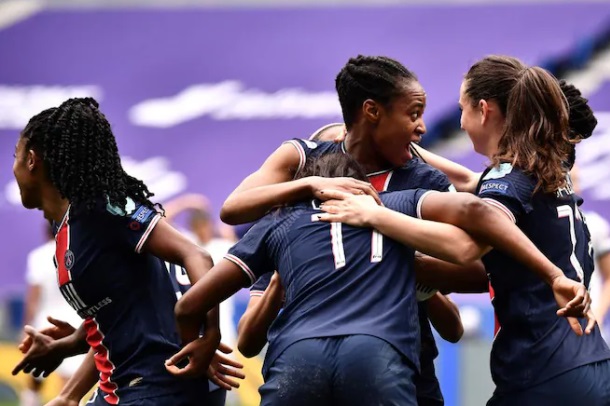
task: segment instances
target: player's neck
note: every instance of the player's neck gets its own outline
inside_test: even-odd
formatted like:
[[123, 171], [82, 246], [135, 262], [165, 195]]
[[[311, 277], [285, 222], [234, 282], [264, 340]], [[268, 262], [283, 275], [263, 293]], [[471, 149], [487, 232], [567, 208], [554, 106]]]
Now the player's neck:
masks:
[[69, 206], [69, 201], [66, 199], [61, 197], [60, 192], [53, 188], [43, 190], [43, 194], [42, 205], [41, 210], [43, 211], [45, 219], [54, 221], [58, 223], [61, 222]]
[[374, 151], [376, 151], [374, 145], [372, 145], [370, 137], [368, 137], [360, 130], [356, 128], [352, 128], [347, 134], [345, 140], [345, 151], [351, 156], [362, 166], [366, 173], [371, 173], [383, 170], [388, 169], [380, 159], [375, 155]]

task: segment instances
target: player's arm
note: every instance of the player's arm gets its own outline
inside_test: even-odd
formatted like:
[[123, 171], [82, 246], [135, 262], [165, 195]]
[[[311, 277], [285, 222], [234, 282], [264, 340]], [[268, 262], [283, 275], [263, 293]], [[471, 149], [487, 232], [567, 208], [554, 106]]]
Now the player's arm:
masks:
[[78, 406], [80, 401], [93, 387], [98, 382], [99, 373], [96, 368], [94, 360], [94, 350], [90, 349], [78, 370], [75, 373], [66, 383], [57, 397], [47, 404], [47, 406], [59, 405], [66, 406]]
[[[204, 315], [242, 288], [251, 284], [252, 282], [240, 267], [227, 259], [223, 259], [208, 272], [183, 295], [175, 306], [175, 314], [180, 330], [189, 330], [197, 328], [201, 325]], [[206, 335], [191, 342], [166, 362], [166, 367], [170, 373], [179, 376], [191, 376], [200, 375], [206, 372], [213, 355], [206, 350], [208, 346]], [[190, 361], [185, 368], [180, 369], [174, 365], [186, 358]]]
[[484, 265], [480, 260], [474, 261], [465, 265], [459, 265], [450, 263], [427, 255], [420, 254], [415, 256], [415, 264], [416, 278], [417, 282], [429, 287], [437, 289], [445, 294], [450, 293], [480, 293], [487, 292], [489, 282]]
[[[190, 280], [193, 285], [205, 275], [213, 267], [213, 262], [209, 253], [192, 242], [174, 228], [165, 220], [160, 219], [150, 234], [143, 247], [143, 250], [165, 261], [176, 264], [183, 267], [186, 271]], [[201, 329], [201, 325], [205, 324], [205, 336], [213, 336], [220, 342], [219, 312], [217, 307], [209, 309], [209, 314], [204, 313], [205, 317], [197, 326], [192, 325], [189, 329], [181, 328], [179, 331], [184, 343], [189, 342], [197, 338]], [[184, 328], [184, 325], [178, 325]]]
[[282, 145], [264, 162], [261, 168], [246, 178], [228, 197], [221, 208], [220, 217], [223, 222], [233, 225], [255, 221], [275, 207], [292, 203], [316, 196], [319, 191], [326, 188], [333, 188], [353, 193], [363, 193], [373, 196], [378, 200], [377, 194], [373, 187], [368, 183], [349, 178], [336, 178], [332, 179], [313, 176], [296, 180], [292, 180], [298, 171], [305, 163], [293, 141]]
[[443, 157], [426, 150], [422, 147], [411, 144], [417, 153], [426, 162], [432, 166], [446, 174], [449, 179], [458, 191], [465, 192], [474, 193], [481, 174], [474, 172], [463, 166]]
[[267, 333], [269, 328], [277, 316], [282, 307], [283, 303], [284, 292], [279, 275], [275, 272], [268, 286], [261, 296], [255, 295], [251, 296], [246, 310], [239, 321], [238, 328], [238, 349], [247, 358], [253, 357], [259, 354], [267, 342]]
[[[327, 201], [321, 205], [321, 209], [328, 213], [318, 215], [320, 220], [329, 221], [343, 222], [356, 226], [371, 227], [376, 229], [383, 234], [421, 252], [452, 263], [463, 265], [469, 264], [482, 256], [487, 248], [473, 239], [463, 230], [453, 225], [414, 218], [377, 205], [370, 199], [351, 195], [339, 191], [325, 190], [323, 195], [331, 199], [343, 199]], [[447, 194], [442, 194], [454, 197], [455, 193]]]
[[[582, 335], [582, 325], [573, 317], [586, 317], [588, 321], [586, 332], [591, 332], [595, 322], [589, 307], [590, 299], [583, 284], [567, 278], [560, 269], [547, 259], [505, 213], [480, 199], [468, 193], [449, 193], [429, 192], [418, 201], [418, 214], [425, 219], [451, 224], [465, 230], [477, 239], [510, 255], [519, 261], [552, 287], [555, 298], [559, 306], [558, 315], [566, 317], [575, 333]], [[323, 205], [322, 210], [330, 212], [320, 216], [320, 220], [344, 222], [358, 226], [372, 227], [387, 236], [415, 248], [419, 251], [433, 255], [434, 246], [417, 248], [413, 243], [423, 226], [414, 231], [412, 227], [416, 225], [415, 219], [403, 214], [378, 206], [368, 197], [351, 195], [337, 191], [325, 190], [323, 195], [333, 200]], [[491, 248], [487, 247], [482, 250], [481, 255]], [[441, 247], [446, 245], [435, 243]]]
[[[27, 336], [22, 342], [19, 347], [20, 351], [25, 354], [21, 361], [13, 369], [12, 374], [15, 375], [22, 371], [26, 373], [31, 373], [35, 376], [47, 376], [57, 368], [65, 358], [84, 353], [88, 351], [89, 347], [86, 341], [86, 332], [83, 323], [76, 331], [64, 322], [57, 321], [56, 327], [62, 329], [62, 332], [54, 331], [48, 331], [52, 334], [45, 334], [45, 330], [39, 332], [30, 326], [26, 326], [24, 330]], [[55, 319], [48, 318], [50, 321]]]
[[610, 251], [598, 256], [598, 266], [597, 272], [599, 272], [603, 282], [602, 287], [602, 291], [597, 304], [594, 304], [594, 313], [600, 322], [603, 322], [610, 307]]
[[254, 221], [260, 218], [275, 206], [286, 204], [294, 199], [304, 199], [311, 194], [305, 181], [285, 183], [278, 188], [278, 185], [292, 180], [298, 169], [302, 164], [300, 155], [297, 149], [291, 143], [285, 143], [270, 155], [258, 170], [247, 177], [241, 183], [228, 197], [221, 208], [220, 217], [223, 222], [233, 225]]
[[464, 332], [458, 307], [450, 299], [439, 292], [438, 292], [427, 301], [428, 312], [428, 316], [433, 326], [443, 339], [452, 343], [457, 343], [461, 338]]

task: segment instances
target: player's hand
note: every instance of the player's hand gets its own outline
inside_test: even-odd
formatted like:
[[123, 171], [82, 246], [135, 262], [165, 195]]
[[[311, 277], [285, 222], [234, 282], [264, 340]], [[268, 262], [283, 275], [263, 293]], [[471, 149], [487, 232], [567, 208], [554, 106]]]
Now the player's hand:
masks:
[[54, 345], [55, 341], [52, 337], [41, 333], [37, 331], [31, 326], [25, 326], [24, 330], [31, 340], [31, 344], [23, 359], [16, 365], [12, 372], [13, 375], [17, 375], [21, 370], [25, 373], [32, 373], [33, 376], [37, 377], [41, 375], [46, 377], [60, 365], [64, 358]]
[[[72, 334], [76, 330], [73, 326], [66, 322], [61, 320], [56, 319], [48, 315], [47, 320], [54, 326], [50, 326], [39, 331], [40, 334], [46, 335], [56, 340], [66, 337]], [[24, 338], [18, 346], [18, 349], [24, 354], [28, 352], [32, 344], [32, 336], [28, 334], [24, 334]]]
[[334, 190], [324, 190], [320, 192], [327, 200], [319, 207], [325, 212], [316, 216], [320, 221], [345, 223], [357, 227], [372, 227], [376, 212], [380, 207], [372, 197], [367, 195], [354, 195], [340, 191]]
[[382, 204], [376, 191], [370, 183], [347, 177], [329, 178], [314, 176], [306, 178], [311, 192], [313, 196], [321, 200], [328, 200], [328, 197], [325, 197], [323, 191], [328, 190], [336, 190], [355, 195], [366, 195], [371, 196], [378, 204]]
[[58, 396], [49, 402], [44, 405], [47, 406], [79, 406], [79, 401], [70, 399], [67, 398], [62, 396]]
[[584, 284], [575, 281], [564, 276], [559, 276], [553, 280], [552, 285], [553, 292], [557, 303], [559, 307], [557, 311], [557, 316], [566, 317], [573, 331], [579, 336], [583, 336], [583, 330], [578, 318], [586, 317], [588, 321], [587, 330], [592, 329], [590, 317], [593, 317], [590, 307], [591, 300]]
[[239, 388], [240, 384], [235, 380], [228, 377], [232, 377], [240, 379], [244, 379], [245, 375], [236, 369], [243, 369], [243, 365], [240, 363], [222, 355], [221, 352], [225, 354], [229, 354], [233, 352], [232, 348], [222, 343], [220, 343], [217, 351], [212, 358], [207, 374], [208, 379], [224, 390], [230, 390], [233, 388]]
[[[177, 353], [165, 362], [166, 369], [173, 375], [183, 377], [192, 377], [206, 374], [209, 367], [219, 345], [219, 337], [215, 334], [204, 334], [204, 335], [192, 341], [185, 346]], [[188, 360], [188, 363], [183, 369], [175, 365], [184, 360]]]

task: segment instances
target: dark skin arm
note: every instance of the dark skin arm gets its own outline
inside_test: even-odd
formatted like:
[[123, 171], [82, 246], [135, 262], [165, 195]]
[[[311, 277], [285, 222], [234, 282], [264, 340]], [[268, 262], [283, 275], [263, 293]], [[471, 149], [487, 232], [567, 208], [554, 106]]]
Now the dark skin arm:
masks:
[[[193, 243], [175, 229], [165, 220], [161, 219], [154, 228], [143, 247], [143, 250], [165, 261], [184, 267], [188, 275], [189, 279], [193, 285], [214, 265], [210, 255], [204, 250]], [[196, 326], [189, 323], [185, 323], [178, 319], [179, 332], [184, 343], [190, 342], [199, 337], [201, 325], [205, 323], [205, 334], [216, 337], [219, 345], [220, 339], [220, 334], [218, 306], [206, 313], [205, 321], [203, 320]]]
[[277, 316], [283, 305], [283, 299], [284, 293], [279, 276], [276, 272], [272, 278], [269, 285], [262, 296], [251, 296], [248, 307], [238, 323], [238, 349], [247, 358], [253, 357], [259, 354], [267, 342], [267, 333], [269, 328]]
[[[188, 328], [194, 328], [201, 325], [203, 316], [212, 309], [242, 288], [248, 286], [251, 282], [245, 273], [233, 262], [224, 259], [216, 265], [200, 280], [189, 289], [176, 304], [175, 311], [176, 317]], [[209, 361], [206, 365], [205, 358], [202, 359], [202, 348], [206, 347], [205, 336], [186, 345], [183, 349], [168, 360], [165, 367], [174, 375], [192, 376], [200, 374], [207, 370]], [[189, 363], [184, 369], [179, 369], [174, 365], [187, 356], [189, 357]]]
[[453, 343], [457, 343], [461, 338], [464, 332], [458, 307], [448, 298], [439, 292], [438, 292], [427, 301], [428, 311], [428, 316], [433, 326], [444, 340]]
[[300, 154], [292, 144], [283, 144], [270, 156], [257, 171], [247, 177], [229, 196], [223, 204], [220, 214], [221, 220], [227, 224], [234, 225], [255, 221], [275, 207], [300, 201], [317, 195], [318, 191], [327, 188], [332, 188], [352, 193], [364, 193], [372, 196], [378, 200], [377, 194], [373, 187], [368, 183], [349, 178], [331, 178], [311, 177], [293, 180], [300, 163]]
[[450, 293], [482, 293], [488, 291], [488, 285], [489, 281], [483, 263], [479, 260], [470, 263], [466, 265], [453, 264], [427, 255], [418, 254], [415, 258], [416, 281], [425, 285], [437, 289], [445, 294]]

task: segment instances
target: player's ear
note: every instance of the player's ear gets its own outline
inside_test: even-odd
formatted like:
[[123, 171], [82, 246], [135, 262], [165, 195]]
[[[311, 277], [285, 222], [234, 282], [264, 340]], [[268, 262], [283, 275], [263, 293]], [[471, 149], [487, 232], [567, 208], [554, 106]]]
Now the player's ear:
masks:
[[375, 124], [379, 121], [380, 115], [380, 107], [377, 102], [371, 99], [368, 99], [364, 101], [362, 108], [363, 114], [365, 119], [370, 122]]
[[42, 165], [42, 160], [40, 154], [39, 154], [33, 149], [29, 149], [26, 153], [26, 164], [29, 171], [31, 172]]

